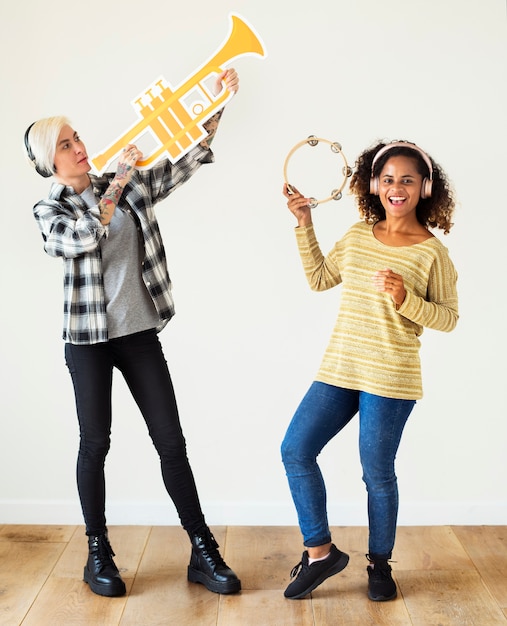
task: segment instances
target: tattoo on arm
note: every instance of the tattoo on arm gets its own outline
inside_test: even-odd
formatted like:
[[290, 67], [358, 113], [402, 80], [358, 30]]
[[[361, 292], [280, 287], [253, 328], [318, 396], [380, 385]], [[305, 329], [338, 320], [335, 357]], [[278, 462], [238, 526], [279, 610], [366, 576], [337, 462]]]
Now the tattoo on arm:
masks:
[[99, 204], [100, 218], [101, 223], [105, 225], [109, 223], [115, 208], [115, 204], [109, 200], [103, 198]]
[[119, 180], [123, 180], [128, 178], [128, 174], [132, 168], [131, 166], [127, 165], [124, 163], [119, 163], [117, 169], [116, 173], [115, 178]]
[[216, 113], [203, 124], [203, 126], [208, 133], [208, 136], [199, 144], [205, 148], [209, 148], [215, 136], [219, 123], [221, 117], [223, 113], [224, 109], [222, 109]]
[[109, 223], [123, 191], [123, 187], [114, 179], [99, 202], [100, 219], [101, 223], [105, 225]]

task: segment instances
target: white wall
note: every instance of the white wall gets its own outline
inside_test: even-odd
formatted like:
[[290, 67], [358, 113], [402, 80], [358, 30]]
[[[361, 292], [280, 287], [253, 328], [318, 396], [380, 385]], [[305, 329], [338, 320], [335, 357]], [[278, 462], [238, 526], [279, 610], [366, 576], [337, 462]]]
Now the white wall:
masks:
[[[311, 133], [341, 143], [350, 162], [376, 139], [406, 138], [421, 144], [447, 171], [457, 187], [460, 203], [451, 234], [444, 238], [460, 274], [460, 323], [451, 335], [425, 331], [422, 351], [425, 398], [419, 402], [407, 427], [398, 458], [402, 524], [507, 524], [506, 451], [505, 215], [506, 127], [506, 9], [504, 0], [331, 1], [203, 0], [183, 3], [88, 0], [84, 5], [61, 1], [12, 0], [0, 8], [3, 36], [0, 40], [3, 116], [0, 167], [3, 179], [1, 270], [1, 327], [0, 523], [82, 523], [74, 479], [78, 434], [70, 379], [64, 365], [61, 335], [61, 263], [45, 255], [31, 208], [50, 186], [27, 166], [21, 148], [24, 130], [34, 120], [47, 115], [68, 114], [93, 155], [130, 126], [137, 119], [129, 101], [161, 74], [173, 84], [181, 82], [218, 48], [228, 33], [230, 10], [245, 16], [261, 35], [269, 54], [265, 60], [246, 56], [234, 63], [241, 77], [241, 91], [228, 107], [214, 146], [216, 160], [159, 208], [178, 313], [161, 336], [175, 383], [185, 434], [204, 509], [211, 524], [297, 524], [279, 453], [279, 445], [291, 417], [318, 366], [334, 322], [341, 290], [318, 294], [310, 292], [302, 272], [293, 235], [294, 221], [281, 194], [283, 164], [290, 147]], [[164, 492], [154, 449], [120, 376], [115, 377], [113, 446], [107, 463], [108, 523], [177, 524], [174, 508]], [[366, 524], [365, 495], [357, 454], [357, 423], [353, 424], [322, 453], [332, 524]], [[315, 209], [316, 230], [325, 252], [359, 216], [351, 197]], [[310, 195], [327, 196], [336, 183], [328, 175], [294, 181]], [[317, 153], [308, 156], [307, 167], [319, 171], [329, 160]]]

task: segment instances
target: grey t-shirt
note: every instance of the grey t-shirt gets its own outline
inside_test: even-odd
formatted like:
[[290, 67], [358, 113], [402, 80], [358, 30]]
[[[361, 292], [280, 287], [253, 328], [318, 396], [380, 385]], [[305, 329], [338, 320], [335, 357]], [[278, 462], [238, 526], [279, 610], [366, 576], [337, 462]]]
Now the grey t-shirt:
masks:
[[[138, 228], [135, 217], [117, 206], [110, 222], [108, 236], [103, 238], [100, 245], [101, 249], [108, 330], [109, 339], [120, 337], [157, 327], [161, 322], [150, 295], [143, 281], [141, 267], [143, 255], [142, 243], [138, 234]], [[90, 185], [80, 196], [89, 208], [99, 203]]]

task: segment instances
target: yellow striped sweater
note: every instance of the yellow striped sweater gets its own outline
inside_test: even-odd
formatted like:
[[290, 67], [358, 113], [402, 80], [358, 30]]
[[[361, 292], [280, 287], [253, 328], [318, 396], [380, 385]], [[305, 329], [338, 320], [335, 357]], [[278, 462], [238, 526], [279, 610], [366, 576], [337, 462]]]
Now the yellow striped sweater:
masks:
[[[457, 289], [457, 273], [445, 247], [438, 238], [432, 237], [421, 243], [400, 247], [387, 246], [373, 236], [373, 226], [363, 222], [357, 222], [324, 258], [312, 226], [295, 228], [296, 238], [307, 279], [312, 290], [323, 291], [342, 283], [340, 308], [334, 329], [316, 377], [317, 381], [386, 397], [417, 400], [423, 396], [419, 355], [420, 342], [418, 338], [425, 327], [448, 332], [455, 328], [458, 318]], [[372, 278], [375, 272], [388, 268], [402, 276], [407, 294], [404, 303], [397, 309], [390, 295], [374, 289]]]

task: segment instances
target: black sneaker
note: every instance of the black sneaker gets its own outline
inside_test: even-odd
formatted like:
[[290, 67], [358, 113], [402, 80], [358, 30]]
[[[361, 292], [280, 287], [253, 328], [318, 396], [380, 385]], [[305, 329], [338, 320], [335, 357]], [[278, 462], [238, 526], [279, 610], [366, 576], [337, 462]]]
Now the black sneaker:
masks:
[[380, 602], [392, 600], [397, 597], [397, 588], [391, 574], [392, 569], [387, 560], [372, 560], [369, 555], [366, 555], [372, 564], [366, 567], [369, 579], [368, 584], [368, 596], [370, 600]]
[[284, 593], [285, 597], [291, 599], [299, 599], [304, 597], [312, 591], [324, 581], [331, 576], [338, 573], [344, 569], [348, 563], [349, 557], [346, 553], [342, 552], [332, 543], [330, 553], [324, 560], [315, 562], [310, 565], [308, 563], [308, 552], [305, 550], [302, 555], [302, 559], [300, 563], [295, 566], [291, 572], [291, 578], [296, 578], [288, 586]]

